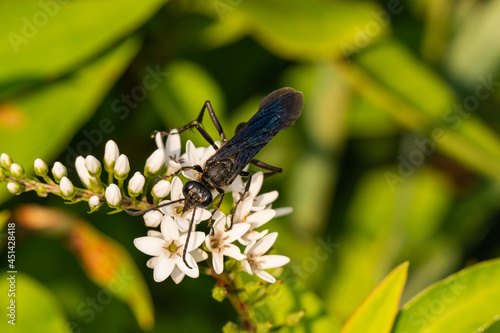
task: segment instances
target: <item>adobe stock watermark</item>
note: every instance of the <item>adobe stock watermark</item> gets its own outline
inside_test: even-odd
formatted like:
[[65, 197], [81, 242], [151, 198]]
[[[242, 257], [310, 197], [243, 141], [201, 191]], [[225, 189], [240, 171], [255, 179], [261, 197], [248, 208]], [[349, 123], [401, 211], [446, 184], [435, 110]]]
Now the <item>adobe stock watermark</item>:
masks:
[[404, 9], [404, 8], [400, 0], [387, 0], [386, 9], [382, 9], [378, 11], [373, 10], [370, 14], [374, 19], [369, 21], [361, 28], [357, 26], [354, 28], [355, 34], [353, 44], [344, 42], [340, 44], [341, 51], [347, 62], [351, 61], [350, 57], [354, 54], [358, 53], [372, 42], [372, 40], [378, 37], [384, 28], [388, 26], [392, 20], [392, 16], [400, 14]]
[[212, 0], [212, 4], [217, 14], [220, 21], [224, 21], [226, 13], [234, 11], [235, 7], [239, 6], [244, 0]]
[[410, 325], [422, 329], [431, 323], [436, 321], [439, 317], [443, 316], [445, 312], [449, 311], [448, 306], [456, 301], [463, 293], [467, 289], [464, 284], [460, 284], [459, 279], [456, 279], [442, 290], [438, 297], [419, 307], [418, 307], [417, 311], [412, 313], [409, 319]]
[[[85, 324], [89, 324], [96, 318], [97, 314], [103, 311], [105, 307], [112, 302], [115, 298], [113, 294], [118, 294], [128, 287], [135, 278], [133, 275], [128, 275], [124, 268], [123, 268], [118, 277], [114, 281], [109, 284], [107, 288], [100, 289], [94, 297], [88, 297], [77, 306], [76, 311], [77, 315], [82, 319]], [[70, 321], [67, 326], [68, 330], [74, 333], [81, 333], [85, 331], [74, 321]]]
[[[286, 266], [291, 269], [285, 271], [280, 278], [284, 279], [291, 290], [298, 289], [301, 281], [308, 279], [318, 268], [319, 264], [326, 261], [340, 245], [331, 241], [331, 235], [327, 235], [326, 240], [320, 237], [316, 238], [317, 245], [314, 249], [313, 254], [303, 259], [301, 263], [299, 264], [293, 262]], [[259, 306], [255, 308], [255, 315], [258, 321], [266, 320], [264, 318], [269, 318], [271, 314], [275, 312], [278, 307], [283, 306], [287, 302], [286, 297], [273, 297], [272, 299], [266, 298], [263, 301]]]
[[60, 12], [61, 6], [69, 1], [67, 0], [39, 0], [38, 5], [40, 9], [34, 13], [31, 17], [23, 16], [20, 20], [22, 25], [18, 31], [8, 33], [7, 37], [15, 53], [19, 53], [21, 46], [26, 44], [38, 35], [39, 31], [49, 24], [50, 20]]
[[[145, 100], [150, 92], [158, 87], [165, 79], [169, 73], [161, 71], [159, 64], [154, 69], [148, 65], [145, 69], [146, 73], [143, 78], [141, 84], [133, 87], [129, 93], [122, 93], [120, 97], [112, 101], [110, 106], [113, 113], [117, 114], [118, 118], [123, 121], [130, 115], [130, 111], [138, 107], [139, 103]], [[102, 118], [99, 123], [98, 128], [88, 130], [84, 128], [81, 132], [85, 138], [77, 143], [74, 148], [69, 145], [66, 149], [66, 153], [62, 161], [68, 168], [74, 168], [74, 161], [79, 156], [83, 156], [90, 155], [95, 147], [100, 146], [103, 142], [105, 137], [116, 129], [111, 119], [107, 118]]]
[[[392, 191], [395, 191], [397, 184], [402, 183], [415, 172], [417, 168], [423, 164], [427, 158], [431, 156], [436, 150], [437, 145], [445, 141], [447, 138], [444, 128], [437, 127], [432, 130], [429, 138], [417, 139], [414, 140], [415, 147], [410, 153], [405, 156], [401, 154], [397, 157], [398, 162], [397, 174], [393, 172], [387, 171], [383, 174]], [[466, 119], [479, 108], [481, 102], [491, 97], [493, 93], [500, 85], [500, 81], [494, 81], [491, 74], [486, 78], [482, 76], [478, 77], [479, 84], [474, 88], [474, 93], [465, 97], [460, 104], [455, 103], [452, 107], [448, 109], [443, 113], [442, 120], [451, 129], [456, 130], [462, 126], [464, 119]]]

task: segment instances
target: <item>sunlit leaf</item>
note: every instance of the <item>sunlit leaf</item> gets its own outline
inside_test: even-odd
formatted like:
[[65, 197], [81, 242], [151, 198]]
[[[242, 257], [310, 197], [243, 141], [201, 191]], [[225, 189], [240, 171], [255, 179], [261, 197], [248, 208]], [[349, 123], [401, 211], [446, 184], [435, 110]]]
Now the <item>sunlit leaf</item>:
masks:
[[112, 1], [97, 2], [89, 1], [66, 1], [0, 2], [0, 19], [3, 23], [0, 27], [0, 34], [4, 37], [0, 41], [0, 63], [9, 65], [0, 67], [0, 86], [27, 81], [36, 81], [54, 77], [73, 69], [96, 54], [105, 50], [111, 45], [135, 30], [159, 8], [166, 0], [125, 0], [120, 2]]
[[143, 329], [150, 329], [154, 322], [151, 296], [139, 270], [127, 251], [118, 243], [100, 232], [86, 221], [79, 219], [60, 210], [48, 209], [35, 205], [26, 205], [17, 209], [15, 213], [16, 218], [23, 227], [37, 231], [41, 231], [53, 233], [54, 230], [66, 229], [62, 235], [67, 245], [78, 259], [88, 277], [97, 285], [112, 293], [116, 297], [129, 305], [133, 312], [139, 325]]
[[484, 262], [467, 268], [431, 286], [420, 293], [404, 305], [396, 320], [393, 333], [403, 333], [424, 332], [428, 333], [455, 332], [478, 332], [492, 324], [500, 318], [500, 286], [498, 282], [500, 278], [500, 260], [496, 259]]
[[[35, 333], [56, 332], [67, 333], [71, 332], [69, 323], [68, 323], [61, 306], [55, 296], [43, 285], [25, 273], [19, 271], [15, 274], [4, 273], [0, 275], [0, 287], [3, 292], [0, 296], [0, 301], [4, 314], [0, 324], [0, 331], [5, 332], [31, 332]], [[14, 317], [9, 316], [10, 312], [14, 314]], [[11, 319], [13, 324], [9, 323]]]
[[377, 287], [365, 300], [349, 319], [342, 329], [340, 333], [388, 333], [390, 332], [399, 307], [399, 301], [407, 278], [408, 262], [405, 262], [392, 271]]

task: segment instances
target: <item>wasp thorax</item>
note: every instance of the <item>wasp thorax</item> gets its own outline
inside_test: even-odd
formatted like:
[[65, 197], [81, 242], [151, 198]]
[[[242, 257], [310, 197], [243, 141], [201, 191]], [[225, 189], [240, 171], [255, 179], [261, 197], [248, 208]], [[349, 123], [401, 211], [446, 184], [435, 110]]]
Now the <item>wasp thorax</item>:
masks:
[[195, 181], [189, 181], [184, 184], [183, 189], [183, 194], [187, 202], [195, 204], [198, 207], [204, 208], [209, 206], [212, 201], [212, 195], [210, 191], [206, 187], [200, 183]]

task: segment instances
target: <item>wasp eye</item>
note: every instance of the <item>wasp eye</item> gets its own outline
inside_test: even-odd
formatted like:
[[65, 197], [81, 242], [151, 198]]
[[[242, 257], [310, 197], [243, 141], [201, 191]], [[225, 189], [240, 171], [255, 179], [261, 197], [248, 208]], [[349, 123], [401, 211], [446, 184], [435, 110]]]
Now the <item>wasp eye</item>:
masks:
[[189, 181], [185, 183], [182, 190], [184, 197], [188, 197], [189, 191], [190, 193], [193, 188], [200, 188], [202, 185], [195, 181]]
[[203, 202], [199, 205], [201, 208], [205, 208], [209, 206], [211, 204], [212, 200], [212, 194], [207, 190], [205, 194], [204, 192], [204, 198], [205, 198]]

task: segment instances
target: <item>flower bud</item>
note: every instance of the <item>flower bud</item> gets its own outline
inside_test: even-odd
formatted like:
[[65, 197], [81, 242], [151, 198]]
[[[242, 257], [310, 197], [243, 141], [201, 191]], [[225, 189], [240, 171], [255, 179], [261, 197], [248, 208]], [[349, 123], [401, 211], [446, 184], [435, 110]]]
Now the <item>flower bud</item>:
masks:
[[164, 149], [156, 149], [150, 156], [147, 160], [145, 166], [144, 173], [146, 176], [150, 176], [156, 174], [163, 167], [165, 160], [165, 153]]
[[144, 184], [145, 184], [145, 178], [140, 172], [136, 172], [130, 180], [128, 186], [128, 192], [131, 197], [136, 197], [142, 192]]
[[82, 156], [78, 156], [75, 161], [75, 167], [82, 183], [86, 188], [91, 189], [94, 187], [96, 187], [98, 183], [96, 178], [91, 176], [88, 171], [85, 164], [85, 158]]
[[34, 170], [36, 175], [42, 177], [47, 175], [48, 171], [48, 167], [46, 163], [43, 160], [39, 158], [37, 158], [34, 162]]
[[125, 180], [128, 176], [130, 169], [129, 161], [126, 155], [122, 154], [117, 158], [114, 168], [114, 177], [119, 180]]
[[91, 176], [99, 177], [101, 173], [102, 169], [100, 161], [92, 155], [88, 155], [85, 159], [85, 165], [88, 172]]
[[94, 195], [95, 196], [90, 197], [89, 201], [88, 201], [90, 209], [92, 210], [99, 206], [100, 202], [100, 200], [98, 196]]
[[144, 215], [145, 225], [151, 227], [156, 227], [159, 225], [163, 218], [163, 214], [160, 212], [156, 210], [152, 210], [154, 211], [150, 211], [145, 214]]
[[152, 190], [152, 195], [157, 198], [162, 198], [166, 197], [169, 193], [171, 188], [171, 183], [166, 180], [160, 180], [159, 182], [155, 184]]
[[67, 200], [72, 200], [75, 194], [73, 185], [71, 181], [66, 177], [62, 177], [61, 181], [60, 182], [60, 189], [62, 197]]
[[0, 168], [0, 181], [2, 181], [6, 178], [6, 174], [4, 170], [2, 169], [4, 168]]
[[6, 153], [2, 153], [0, 156], [0, 163], [1, 167], [8, 171], [10, 170], [11, 165], [13, 161], [11, 157], [7, 154]]
[[115, 184], [110, 184], [106, 189], [105, 193], [105, 197], [109, 206], [113, 208], [115, 208], [119, 207], [121, 202], [122, 198], [119, 187]]
[[25, 176], [25, 172], [22, 166], [16, 163], [12, 163], [10, 167], [10, 171], [13, 176], [18, 179], [23, 179]]
[[67, 170], [65, 166], [61, 163], [57, 161], [56, 161], [52, 169], [52, 173], [54, 178], [57, 183], [59, 183], [62, 178], [66, 176], [67, 176]]
[[10, 182], [7, 184], [7, 188], [9, 192], [15, 195], [18, 195], [23, 192], [23, 188], [22, 185], [16, 182]]
[[104, 161], [104, 167], [107, 172], [109, 172], [113, 170], [116, 161], [119, 156], [119, 150], [117, 145], [113, 140], [109, 140], [106, 144], [105, 148]]

